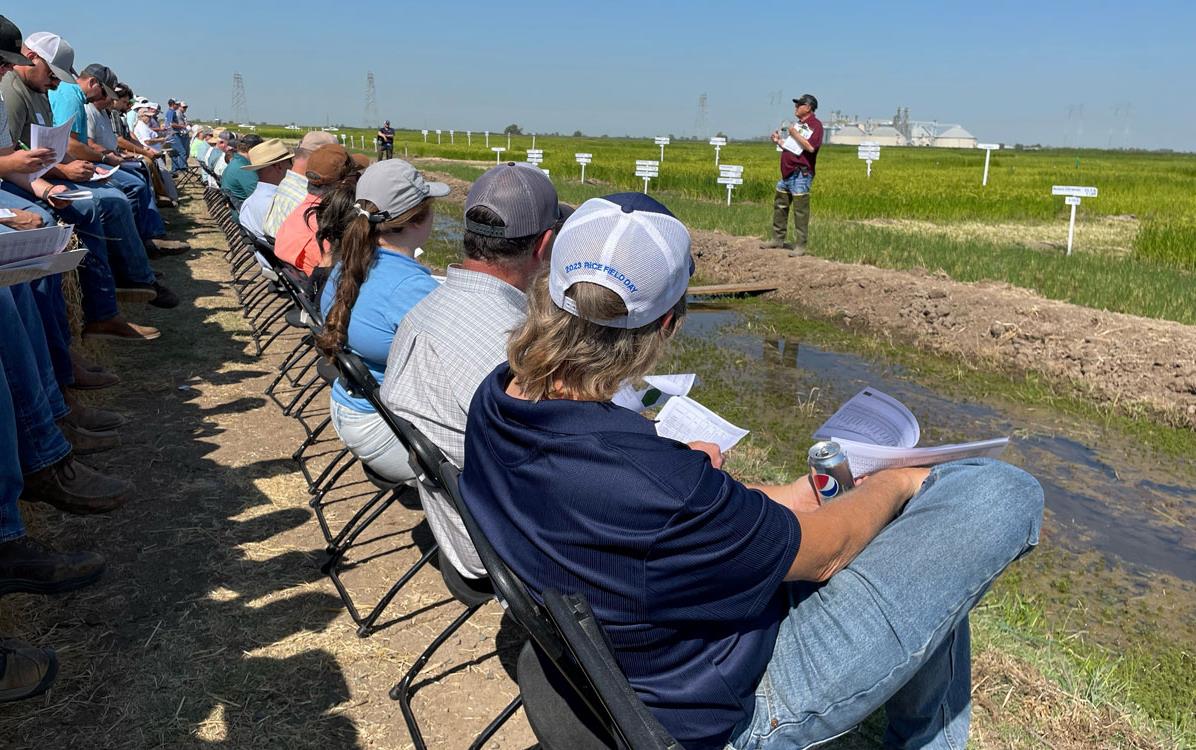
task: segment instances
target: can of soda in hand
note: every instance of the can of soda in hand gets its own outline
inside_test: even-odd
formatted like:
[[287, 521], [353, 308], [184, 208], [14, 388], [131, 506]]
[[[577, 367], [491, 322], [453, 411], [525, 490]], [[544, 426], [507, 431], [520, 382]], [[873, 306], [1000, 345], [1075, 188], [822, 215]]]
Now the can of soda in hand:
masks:
[[810, 468], [810, 482], [822, 501], [833, 500], [855, 486], [848, 459], [837, 442], [827, 440], [815, 443], [808, 451], [808, 464]]

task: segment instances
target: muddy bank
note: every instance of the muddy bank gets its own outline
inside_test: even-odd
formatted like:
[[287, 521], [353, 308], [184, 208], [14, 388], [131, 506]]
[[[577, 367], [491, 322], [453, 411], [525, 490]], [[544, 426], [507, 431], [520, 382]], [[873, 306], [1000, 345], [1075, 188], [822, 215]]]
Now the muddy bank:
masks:
[[701, 277], [712, 282], [764, 281], [779, 285], [775, 297], [796, 304], [818, 317], [834, 318], [851, 327], [862, 327], [883, 336], [911, 341], [926, 349], [997, 367], [1036, 372], [1075, 383], [1086, 394], [1104, 405], [1142, 405], [1170, 422], [1196, 429], [1196, 327], [1104, 311], [1046, 299], [1029, 291], [1001, 283], [960, 283], [944, 276], [839, 263], [812, 257], [790, 258], [784, 250], [762, 250], [758, 239], [694, 230], [694, 249]]

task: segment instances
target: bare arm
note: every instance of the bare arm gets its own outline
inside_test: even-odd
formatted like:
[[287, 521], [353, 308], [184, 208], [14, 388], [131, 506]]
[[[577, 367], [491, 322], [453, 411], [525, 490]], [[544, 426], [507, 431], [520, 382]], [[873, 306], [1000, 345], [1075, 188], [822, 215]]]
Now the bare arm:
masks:
[[762, 491], [775, 501], [789, 508], [798, 518], [802, 531], [801, 544], [785, 580], [825, 581], [848, 565], [883, 529], [917, 491], [929, 473], [928, 469], [896, 469], [878, 473], [832, 502], [821, 505], [806, 476], [786, 486], [748, 486]]
[[93, 162], [99, 162], [103, 160], [103, 155], [101, 151], [94, 149], [87, 144], [78, 139], [77, 135], [72, 133], [68, 143], [67, 152], [73, 158]]

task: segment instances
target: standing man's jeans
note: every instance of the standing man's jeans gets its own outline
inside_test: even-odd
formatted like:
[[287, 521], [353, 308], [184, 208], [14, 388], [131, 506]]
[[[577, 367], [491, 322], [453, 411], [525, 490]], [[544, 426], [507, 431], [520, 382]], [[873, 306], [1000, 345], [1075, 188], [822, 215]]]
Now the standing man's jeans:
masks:
[[[73, 369], [70, 356], [70, 341], [71, 335], [65, 302], [61, 288], [61, 274], [53, 274], [30, 283], [40, 312], [56, 376], [59, 384], [64, 387], [73, 383]], [[37, 204], [11, 193], [0, 191], [0, 208], [19, 209], [36, 213], [41, 217], [45, 226], [52, 226], [57, 223], [53, 215]], [[0, 232], [15, 231], [0, 224]]]
[[56, 463], [70, 453], [71, 448], [55, 422], [69, 412], [59, 390], [44, 342], [44, 335], [36, 323], [39, 318], [31, 295], [15, 291], [23, 285], [10, 288], [0, 288], [0, 356], [12, 399], [18, 436], [16, 440], [22, 473], [29, 474]]
[[0, 543], [7, 542], [25, 536], [25, 531], [19, 511], [18, 502], [23, 486], [23, 480], [17, 446], [16, 418], [4, 368], [0, 365]]
[[730, 745], [739, 750], [807, 747], [848, 732], [883, 704], [889, 721], [884, 746], [964, 750], [970, 718], [970, 646], [967, 616], [994, 580], [1011, 562], [1037, 545], [1044, 499], [1039, 484], [1024, 471], [990, 459], [968, 459], [936, 467], [900, 516], [887, 526], [850, 565], [823, 584], [791, 585], [791, 611], [781, 626], [770, 663], [758, 686], [754, 716], [732, 734]]
[[105, 182], [109, 186], [119, 189], [128, 199], [133, 210], [139, 236], [143, 239], [154, 239], [166, 236], [165, 226], [154, 197], [154, 193], [149, 181], [134, 171], [122, 166], [120, 170], [113, 173]]
[[171, 137], [169, 142], [174, 153], [171, 164], [171, 171], [177, 171], [186, 168], [187, 145], [182, 135], [175, 133]]
[[813, 173], [802, 174], [801, 169], [796, 169], [789, 177], [779, 180], [775, 186], [776, 191], [784, 191], [789, 193], [794, 196], [808, 194], [810, 191], [814, 177]]

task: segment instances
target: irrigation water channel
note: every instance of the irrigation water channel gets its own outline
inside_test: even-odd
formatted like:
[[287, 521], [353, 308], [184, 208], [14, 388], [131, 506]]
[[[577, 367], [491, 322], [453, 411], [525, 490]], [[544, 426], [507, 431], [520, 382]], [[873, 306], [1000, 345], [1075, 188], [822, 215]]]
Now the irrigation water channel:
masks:
[[[1158, 460], [1124, 440], [1106, 436], [1075, 419], [1040, 408], [1030, 409], [949, 398], [928, 385], [903, 375], [903, 368], [850, 353], [831, 351], [790, 339], [757, 334], [744, 330], [745, 317], [732, 305], [716, 306], [699, 304], [693, 305], [681, 330], [681, 338], [707, 342], [751, 359], [767, 375], [747, 381], [749, 387], [776, 388], [778, 397], [792, 399], [817, 387], [820, 400], [828, 401], [827, 413], [866, 385], [876, 388], [907, 404], [923, 425], [923, 444], [1004, 436], [1013, 438], [1003, 458], [1027, 470], [1041, 482], [1054, 526], [1053, 541], [1077, 552], [1093, 550], [1137, 573], [1163, 572], [1196, 583], [1196, 530], [1166, 509], [1179, 507], [1185, 516], [1196, 510], [1196, 473], [1188, 462], [1175, 459]], [[926, 440], [927, 432], [944, 440]], [[777, 376], [785, 370], [793, 371], [790, 377]]]

